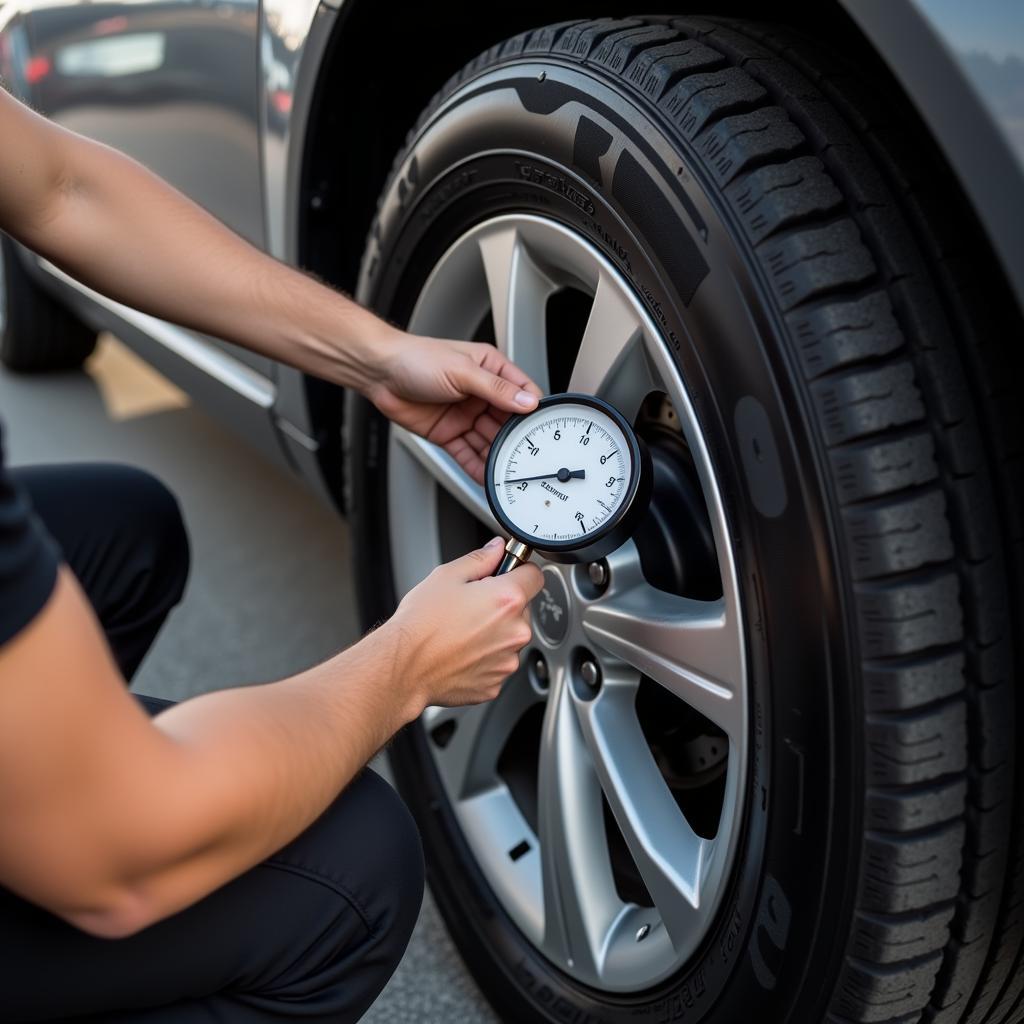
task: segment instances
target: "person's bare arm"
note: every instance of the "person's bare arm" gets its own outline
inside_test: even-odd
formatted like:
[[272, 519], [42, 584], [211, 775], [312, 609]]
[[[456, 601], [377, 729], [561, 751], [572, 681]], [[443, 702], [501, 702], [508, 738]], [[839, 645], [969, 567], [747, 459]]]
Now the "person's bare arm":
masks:
[[97, 291], [150, 314], [229, 340], [332, 382], [362, 391], [390, 418], [443, 446], [480, 482], [487, 446], [505, 415], [533, 407], [540, 389], [491, 345], [417, 337], [396, 329], [344, 296], [276, 260], [244, 241], [197, 205], [127, 156], [46, 121], [0, 89], [0, 212], [0, 228]]
[[191, 699], [149, 720], [126, 690], [90, 610], [70, 571], [62, 569], [54, 595], [34, 622], [0, 650], [0, 883], [94, 934], [111, 937], [129, 934], [194, 902], [285, 844], [309, 824], [393, 733], [431, 703], [474, 703], [495, 696], [530, 634], [523, 612], [540, 585], [540, 572], [532, 565], [500, 578], [488, 578], [503, 554], [500, 543], [441, 567], [407, 597], [391, 620], [348, 650], [321, 665], [281, 682], [222, 691]]
[[[49, 122], [0, 90], [0, 138], [7, 140], [0, 150], [0, 228], [99, 292], [144, 311], [241, 344], [347, 386], [367, 387], [366, 370], [375, 362], [370, 347], [395, 333], [371, 313], [247, 244], [216, 219], [127, 156]], [[342, 348], [332, 342], [341, 334], [348, 342]]]

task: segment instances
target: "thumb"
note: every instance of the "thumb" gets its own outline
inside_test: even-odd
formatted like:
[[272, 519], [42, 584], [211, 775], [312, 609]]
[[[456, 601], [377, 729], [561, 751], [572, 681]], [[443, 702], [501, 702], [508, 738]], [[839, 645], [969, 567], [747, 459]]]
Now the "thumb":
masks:
[[465, 394], [481, 398], [490, 404], [505, 411], [522, 413], [533, 409], [537, 403], [537, 396], [508, 380], [482, 367], [473, 365], [466, 367], [459, 375], [457, 384]]
[[484, 547], [471, 551], [447, 564], [448, 568], [460, 579], [467, 582], [484, 579], [492, 575], [499, 565], [504, 554], [505, 540], [500, 537], [493, 537]]

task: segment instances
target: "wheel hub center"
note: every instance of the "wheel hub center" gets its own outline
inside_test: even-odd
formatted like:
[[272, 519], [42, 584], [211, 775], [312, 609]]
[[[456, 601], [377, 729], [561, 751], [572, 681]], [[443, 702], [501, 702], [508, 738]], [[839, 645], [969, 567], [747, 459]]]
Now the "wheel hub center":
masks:
[[553, 646], [558, 646], [563, 642], [568, 634], [570, 617], [570, 595], [561, 574], [551, 566], [543, 569], [544, 584], [542, 589], [532, 603], [532, 615], [534, 626], [538, 633]]

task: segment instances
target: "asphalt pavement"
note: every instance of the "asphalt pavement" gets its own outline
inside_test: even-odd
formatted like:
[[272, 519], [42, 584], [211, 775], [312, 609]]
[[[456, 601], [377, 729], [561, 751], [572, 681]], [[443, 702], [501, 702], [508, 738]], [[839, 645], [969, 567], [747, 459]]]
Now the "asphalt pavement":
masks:
[[[163, 479], [179, 497], [192, 540], [193, 566], [185, 598], [172, 615], [132, 684], [135, 691], [179, 700], [204, 691], [279, 678], [321, 661], [359, 635], [351, 581], [348, 534], [344, 522], [297, 479], [275, 466], [190, 403], [186, 397], [107, 334], [83, 372], [40, 377], [22, 377], [0, 372], [0, 403], [9, 465], [97, 460], [124, 462], [144, 467]], [[364, 1020], [368, 1024], [494, 1023], [498, 1020], [463, 967], [428, 895], [404, 962]], [[386, 774], [386, 763], [374, 763]]]

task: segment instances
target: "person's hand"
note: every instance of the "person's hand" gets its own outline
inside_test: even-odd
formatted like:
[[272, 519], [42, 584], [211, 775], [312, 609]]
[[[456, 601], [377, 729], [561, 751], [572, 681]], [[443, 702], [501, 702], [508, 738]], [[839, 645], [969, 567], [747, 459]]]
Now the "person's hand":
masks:
[[455, 706], [485, 702], [497, 696], [505, 679], [519, 667], [519, 651], [530, 642], [532, 632], [529, 619], [529, 603], [542, 587], [542, 572], [530, 562], [498, 577], [492, 576], [504, 554], [504, 541], [496, 537], [488, 545], [440, 566], [403, 598], [395, 614], [380, 630], [395, 630], [396, 678], [411, 688], [412, 718], [428, 705]]
[[444, 448], [475, 481], [482, 483], [487, 452], [496, 432], [511, 412], [524, 413], [534, 408], [541, 391], [528, 376], [491, 345], [471, 342], [447, 341], [402, 334], [388, 348], [375, 380], [366, 393], [377, 408], [392, 421]]

